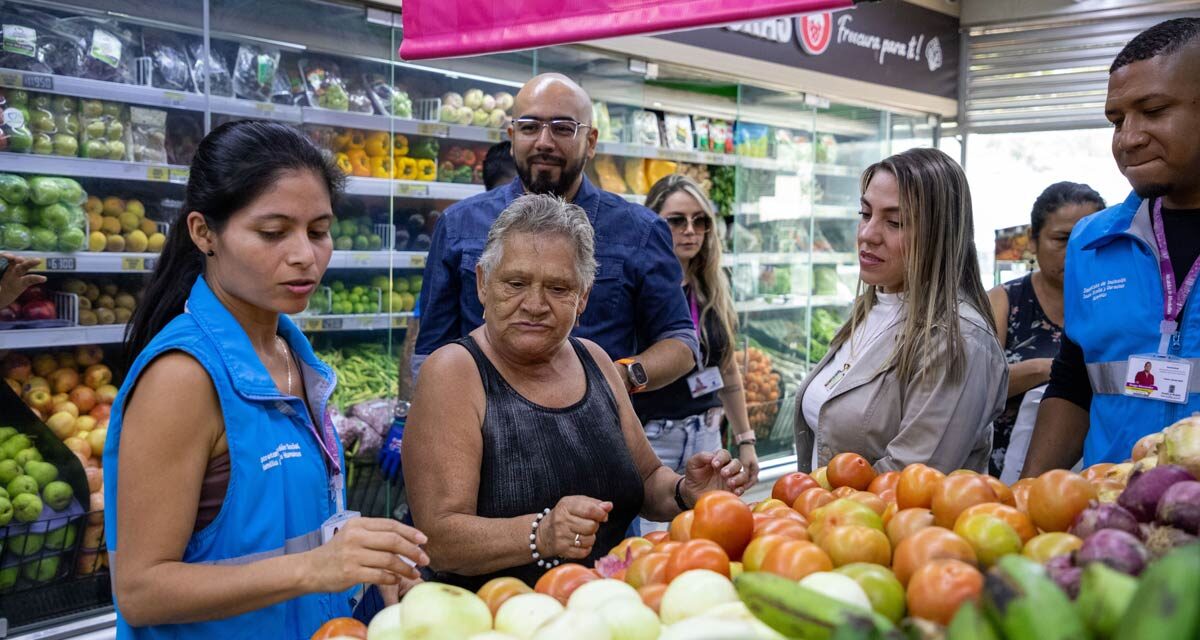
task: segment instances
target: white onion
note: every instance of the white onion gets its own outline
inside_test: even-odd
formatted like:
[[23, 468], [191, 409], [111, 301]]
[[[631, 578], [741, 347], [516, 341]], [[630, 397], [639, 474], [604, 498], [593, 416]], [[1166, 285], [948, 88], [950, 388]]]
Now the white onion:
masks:
[[815, 572], [798, 581], [801, 586], [808, 588], [845, 603], [860, 607], [866, 611], [871, 611], [872, 607], [869, 598], [863, 588], [853, 579], [845, 575], [832, 572]]
[[542, 624], [533, 636], [532, 640], [612, 640], [612, 636], [603, 619], [597, 613], [582, 611], [566, 610]]
[[713, 608], [724, 603], [740, 601], [731, 580], [722, 575], [709, 570], [698, 569], [685, 572], [674, 579], [667, 588], [663, 595], [660, 607], [660, 618], [664, 624], [671, 625], [683, 620], [707, 614]]
[[408, 592], [402, 601], [400, 614], [406, 639], [413, 640], [458, 640], [492, 628], [492, 616], [486, 604], [474, 594], [462, 588], [440, 583], [421, 583]]
[[509, 634], [521, 640], [532, 638], [537, 628], [547, 620], [561, 613], [564, 609], [561, 603], [553, 597], [539, 593], [525, 593], [513, 597], [505, 601], [498, 610], [495, 619], [495, 630]]
[[630, 600], [641, 604], [642, 600], [637, 590], [625, 582], [613, 579], [603, 579], [588, 582], [577, 588], [568, 599], [567, 608], [572, 610], [595, 611], [608, 601], [612, 599], [619, 599]]
[[401, 610], [401, 604], [394, 604], [379, 611], [371, 620], [367, 630], [367, 640], [404, 640], [404, 634], [402, 626]]
[[658, 640], [750, 640], [758, 637], [756, 628], [749, 622], [738, 620], [730, 620], [702, 616], [691, 618], [677, 623], [665, 628]]
[[656, 640], [659, 636], [661, 627], [657, 614], [638, 599], [636, 601], [623, 598], [614, 598], [604, 603], [597, 611], [610, 631], [613, 640]]
[[469, 640], [517, 640], [516, 637], [508, 634], [496, 631], [487, 631], [470, 636]]

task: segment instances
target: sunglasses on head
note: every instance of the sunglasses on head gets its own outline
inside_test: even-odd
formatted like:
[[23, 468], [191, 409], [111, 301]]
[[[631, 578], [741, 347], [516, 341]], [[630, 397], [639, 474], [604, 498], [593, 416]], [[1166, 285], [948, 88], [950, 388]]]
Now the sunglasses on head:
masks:
[[705, 213], [691, 218], [683, 215], [672, 215], [665, 218], [672, 229], [681, 231], [686, 230], [690, 222], [691, 226], [698, 232], [704, 233], [710, 228], [711, 219]]

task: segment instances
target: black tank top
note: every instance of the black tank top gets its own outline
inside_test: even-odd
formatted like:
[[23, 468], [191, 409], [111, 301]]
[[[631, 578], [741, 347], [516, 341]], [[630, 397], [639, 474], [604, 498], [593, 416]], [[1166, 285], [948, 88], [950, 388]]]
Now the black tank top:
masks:
[[[548, 408], [529, 401], [509, 385], [470, 335], [455, 342], [468, 350], [477, 363], [487, 402], [482, 428], [483, 446], [476, 514], [486, 518], [508, 518], [539, 513], [556, 505], [564, 496], [581, 495], [612, 502], [608, 521], [600, 526], [591, 555], [580, 563], [589, 567], [621, 541], [634, 518], [640, 513], [643, 502], [643, 483], [623, 437], [617, 405], [607, 381], [585, 346], [573, 337], [569, 340], [582, 364], [586, 379], [586, 392], [581, 400], [565, 408]], [[511, 575], [533, 586], [545, 571], [530, 559], [530, 563], [486, 575], [470, 576], [439, 574], [435, 579], [475, 591], [492, 578]]]

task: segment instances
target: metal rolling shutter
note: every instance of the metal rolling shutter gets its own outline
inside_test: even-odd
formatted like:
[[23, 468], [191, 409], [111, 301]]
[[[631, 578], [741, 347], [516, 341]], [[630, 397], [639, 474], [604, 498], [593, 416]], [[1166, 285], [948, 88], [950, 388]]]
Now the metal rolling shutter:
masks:
[[1200, 17], [1200, 2], [1164, 2], [1152, 12], [1093, 20], [1084, 15], [1073, 19], [970, 27], [964, 37], [966, 65], [960, 121], [968, 133], [994, 133], [1103, 127], [1108, 125], [1103, 113], [1110, 64], [1126, 43], [1143, 30], [1165, 19], [1184, 16]]

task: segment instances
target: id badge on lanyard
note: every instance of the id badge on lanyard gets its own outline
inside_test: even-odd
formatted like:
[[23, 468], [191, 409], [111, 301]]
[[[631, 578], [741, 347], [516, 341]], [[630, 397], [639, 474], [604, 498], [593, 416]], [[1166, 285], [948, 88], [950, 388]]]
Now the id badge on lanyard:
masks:
[[1128, 360], [1123, 395], [1127, 396], [1182, 404], [1187, 402], [1192, 366], [1189, 361], [1169, 355], [1171, 343], [1177, 339], [1179, 328], [1179, 317], [1200, 273], [1200, 257], [1192, 265], [1182, 283], [1177, 287], [1165, 235], [1161, 212], [1161, 200], [1156, 200], [1152, 207], [1152, 220], [1158, 254], [1164, 301], [1163, 320], [1160, 325], [1160, 341], [1157, 353], [1132, 355]]
[[[693, 398], [698, 398], [723, 388], [724, 382], [718, 367], [707, 367], [688, 377], [687, 381], [689, 390]], [[700, 340], [700, 320], [698, 304], [694, 293], [689, 289], [688, 296], [691, 316], [698, 341]]]

